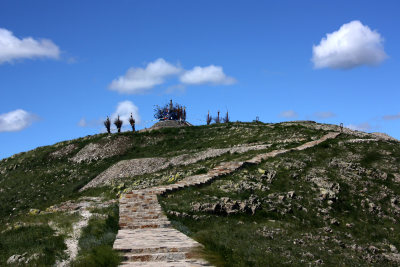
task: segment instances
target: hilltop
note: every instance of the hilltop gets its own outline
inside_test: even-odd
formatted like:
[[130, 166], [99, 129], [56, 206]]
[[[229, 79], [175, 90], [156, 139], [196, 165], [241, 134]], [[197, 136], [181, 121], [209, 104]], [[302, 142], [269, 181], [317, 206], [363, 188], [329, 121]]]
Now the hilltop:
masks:
[[[257, 266], [325, 264], [329, 266], [346, 265], [400, 265], [399, 219], [400, 214], [400, 143], [395, 139], [383, 134], [359, 132], [337, 126], [306, 121], [273, 124], [236, 122], [206, 126], [162, 127], [136, 133], [100, 134], [58, 143], [15, 155], [0, 162], [0, 265], [10, 264], [35, 265], [116, 266], [122, 260], [112, 248], [119, 228], [119, 200], [134, 190], [173, 185], [190, 177], [209, 173], [223, 162], [245, 162], [252, 158], [277, 151], [286, 151], [252, 164], [246, 164], [201, 186], [184, 188], [158, 197], [164, 212], [174, 227], [203, 245], [200, 255], [215, 266]], [[333, 138], [317, 142], [326, 135], [334, 133]], [[297, 148], [313, 143], [303, 149]]]

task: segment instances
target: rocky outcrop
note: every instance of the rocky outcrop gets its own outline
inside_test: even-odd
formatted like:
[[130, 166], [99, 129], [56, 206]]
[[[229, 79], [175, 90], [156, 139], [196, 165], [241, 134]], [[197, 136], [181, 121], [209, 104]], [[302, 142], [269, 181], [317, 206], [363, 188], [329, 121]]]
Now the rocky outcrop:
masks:
[[252, 195], [246, 200], [234, 200], [227, 197], [223, 197], [218, 201], [214, 203], [192, 203], [192, 210], [195, 212], [204, 212], [218, 214], [223, 214], [227, 215], [241, 213], [248, 213], [254, 215], [256, 211], [261, 208], [261, 204], [256, 196]]
[[89, 162], [107, 158], [125, 153], [132, 145], [128, 137], [121, 136], [114, 139], [111, 139], [112, 136], [108, 136], [104, 138], [98, 143], [91, 143], [87, 145], [83, 148], [74, 156], [70, 160], [76, 163]]

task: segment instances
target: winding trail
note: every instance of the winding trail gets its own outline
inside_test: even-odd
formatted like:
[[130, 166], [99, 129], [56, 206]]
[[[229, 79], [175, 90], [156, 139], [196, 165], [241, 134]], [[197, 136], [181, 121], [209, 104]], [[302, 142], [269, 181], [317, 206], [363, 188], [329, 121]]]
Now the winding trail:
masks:
[[116, 178], [131, 177], [148, 173], [153, 173], [167, 168], [171, 166], [186, 166], [197, 162], [203, 160], [220, 156], [226, 153], [244, 153], [250, 151], [268, 149], [272, 144], [261, 144], [263, 145], [240, 146], [217, 149], [209, 149], [192, 154], [185, 154], [169, 158], [156, 157], [154, 158], [140, 158], [120, 161], [110, 167], [92, 180], [79, 191], [83, 191], [91, 187], [95, 187], [99, 185], [109, 183]]
[[295, 148], [272, 151], [268, 153], [258, 155], [246, 161], [240, 162], [225, 162], [221, 163], [206, 174], [191, 176], [171, 185], [161, 186], [140, 190], [135, 190], [122, 196], [119, 201], [120, 227], [114, 245], [114, 249], [123, 253], [124, 261], [121, 266], [146, 266], [150, 267], [163, 266], [169, 267], [192, 266], [212, 266], [200, 257], [196, 251], [202, 247], [202, 245], [172, 227], [170, 222], [163, 212], [157, 199], [157, 195], [161, 195], [191, 186], [197, 186], [209, 183], [221, 176], [232, 173], [246, 164], [259, 164], [264, 160], [290, 151], [303, 150], [310, 148], [327, 140], [337, 137], [340, 133], [335, 132], [331, 132], [317, 140], [306, 143]]

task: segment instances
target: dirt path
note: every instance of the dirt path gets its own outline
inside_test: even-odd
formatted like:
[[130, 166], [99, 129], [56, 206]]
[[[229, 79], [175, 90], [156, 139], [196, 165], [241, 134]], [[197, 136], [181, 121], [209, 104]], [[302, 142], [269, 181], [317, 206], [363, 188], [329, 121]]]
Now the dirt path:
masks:
[[232, 173], [246, 164], [259, 164], [263, 160], [291, 151], [298, 150], [303, 150], [314, 146], [328, 139], [334, 138], [340, 133], [332, 132], [315, 141], [311, 141], [293, 149], [276, 150], [271, 152], [259, 155], [243, 162], [228, 162], [222, 163], [204, 175], [198, 175], [187, 177], [175, 184], [164, 186], [159, 186], [147, 189], [139, 190], [135, 190], [121, 197], [119, 209], [120, 211], [119, 230], [114, 245], [114, 249], [122, 252], [124, 256], [123, 266], [211, 266], [194, 252], [203, 246], [202, 245], [172, 227], [170, 222], [163, 212], [157, 199], [157, 195], [161, 195], [190, 186], [196, 186], [208, 183], [220, 176]]

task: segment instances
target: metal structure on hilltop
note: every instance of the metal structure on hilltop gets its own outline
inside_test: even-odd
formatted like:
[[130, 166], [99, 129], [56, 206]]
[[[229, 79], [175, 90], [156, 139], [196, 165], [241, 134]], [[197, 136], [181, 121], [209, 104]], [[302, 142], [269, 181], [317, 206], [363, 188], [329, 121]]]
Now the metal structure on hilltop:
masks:
[[165, 105], [166, 106], [161, 107], [157, 105], [154, 109], [154, 117], [160, 121], [165, 121], [170, 120], [186, 122], [186, 107], [180, 105], [176, 103], [174, 107], [172, 100], [170, 100], [170, 103]]

